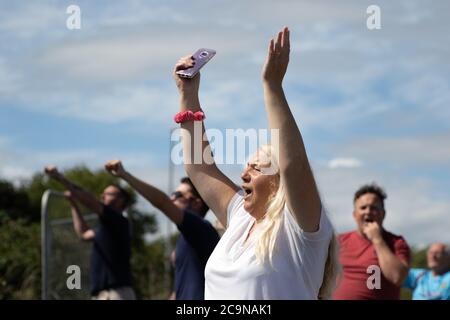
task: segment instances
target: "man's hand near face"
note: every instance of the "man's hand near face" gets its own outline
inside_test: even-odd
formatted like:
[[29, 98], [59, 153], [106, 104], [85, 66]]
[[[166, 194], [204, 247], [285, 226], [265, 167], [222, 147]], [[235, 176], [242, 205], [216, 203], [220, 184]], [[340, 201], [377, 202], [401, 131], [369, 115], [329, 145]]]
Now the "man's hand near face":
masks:
[[383, 240], [382, 235], [382, 229], [378, 222], [367, 222], [363, 224], [363, 232], [367, 239], [371, 241], [372, 243], [379, 242]]

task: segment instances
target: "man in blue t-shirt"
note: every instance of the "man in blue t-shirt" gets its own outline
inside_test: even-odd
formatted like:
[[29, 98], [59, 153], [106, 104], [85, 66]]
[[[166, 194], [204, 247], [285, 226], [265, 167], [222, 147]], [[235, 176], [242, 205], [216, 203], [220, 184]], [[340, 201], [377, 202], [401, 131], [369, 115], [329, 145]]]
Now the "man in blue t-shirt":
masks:
[[450, 300], [450, 248], [446, 245], [442, 243], [433, 243], [430, 247], [427, 253], [427, 263], [430, 270], [424, 269], [410, 269], [408, 276], [403, 286], [413, 290], [412, 300]]
[[213, 226], [204, 218], [209, 208], [201, 198], [194, 186], [188, 178], [183, 178], [171, 197], [167, 196], [164, 192], [138, 179], [125, 170], [120, 160], [111, 160], [104, 167], [113, 175], [123, 179], [153, 205], [167, 216], [170, 220], [176, 224], [181, 234], [177, 242], [175, 252], [175, 299], [180, 300], [204, 300], [204, 287], [205, 283], [204, 274], [206, 263], [219, 240], [219, 235]]
[[[117, 185], [110, 185], [106, 187], [100, 200], [90, 193], [68, 180], [53, 166], [47, 166], [44, 171], [52, 178], [64, 185], [68, 190], [64, 194], [71, 203], [74, 229], [81, 240], [93, 242], [90, 263], [90, 286], [93, 299], [106, 300], [135, 300], [135, 294], [132, 288], [132, 281], [130, 260], [131, 256], [131, 241], [129, 221], [122, 214], [126, 208], [130, 199], [129, 195], [124, 189]], [[94, 231], [87, 225], [80, 212], [77, 202], [96, 213], [99, 218], [97, 227]]]

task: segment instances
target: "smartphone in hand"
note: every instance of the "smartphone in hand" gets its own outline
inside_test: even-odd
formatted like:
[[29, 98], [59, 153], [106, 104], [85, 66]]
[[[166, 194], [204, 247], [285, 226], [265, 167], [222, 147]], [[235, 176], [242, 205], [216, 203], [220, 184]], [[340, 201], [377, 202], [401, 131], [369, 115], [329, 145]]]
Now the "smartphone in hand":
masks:
[[193, 78], [199, 71], [216, 53], [216, 51], [212, 49], [201, 48], [194, 53], [193, 56], [195, 63], [193, 67], [187, 69], [181, 70], [179, 70], [175, 73], [182, 77], [189, 78]]

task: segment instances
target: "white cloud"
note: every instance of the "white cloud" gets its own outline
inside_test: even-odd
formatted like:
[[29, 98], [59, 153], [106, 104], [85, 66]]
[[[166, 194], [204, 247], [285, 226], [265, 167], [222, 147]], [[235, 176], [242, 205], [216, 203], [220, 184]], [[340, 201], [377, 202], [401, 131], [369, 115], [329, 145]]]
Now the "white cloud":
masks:
[[[261, 93], [255, 90], [256, 83], [260, 88], [260, 69], [265, 56], [266, 42], [281, 27], [280, 18], [272, 15], [274, 8], [283, 10], [283, 24], [291, 25], [293, 41], [292, 61], [285, 83], [308, 85], [318, 89], [309, 96], [294, 97], [292, 105], [314, 107], [314, 112], [306, 110], [300, 114], [304, 126], [314, 126], [332, 120], [334, 125], [344, 126], [374, 114], [402, 107], [375, 94], [370, 87], [374, 80], [388, 79], [393, 65], [403, 63], [402, 71], [410, 70], [422, 56], [413, 49], [407, 62], [391, 53], [415, 47], [416, 42], [403, 42], [405, 30], [397, 27], [396, 20], [390, 21], [395, 14], [406, 16], [413, 14], [421, 7], [418, 3], [395, 5], [383, 1], [380, 6], [391, 14], [385, 16], [389, 29], [382, 37], [365, 29], [365, 4], [356, 1], [336, 6], [326, 1], [281, 3], [249, 1], [232, 7], [224, 3], [214, 4], [194, 2], [180, 13], [172, 5], [160, 3], [149, 6], [146, 2], [135, 1], [125, 7], [121, 4], [110, 4], [93, 14], [90, 7], [82, 6], [86, 27], [82, 33], [66, 33], [39, 47], [32, 56], [21, 54], [8, 58], [9, 62], [15, 62], [20, 80], [10, 101], [22, 101], [21, 106], [39, 111], [104, 122], [114, 122], [131, 119], [149, 118], [154, 105], [166, 108], [176, 104], [176, 93], [170, 72], [174, 63], [179, 56], [206, 44], [218, 49], [218, 55], [208, 67], [207, 76], [212, 85], [207, 88], [202, 82], [202, 92], [208, 105], [219, 104], [220, 108], [212, 109], [218, 117], [233, 114], [223, 110], [260, 111]], [[401, 82], [392, 84], [392, 91], [419, 102], [426, 101], [446, 106], [448, 88], [444, 84], [446, 79], [441, 77], [438, 89], [425, 78], [417, 83]], [[41, 38], [47, 39], [49, 34], [58, 33], [60, 29], [51, 27], [61, 8], [48, 3], [40, 8], [45, 14], [47, 32], [41, 33]], [[321, 89], [324, 85], [341, 95], [342, 102], [321, 101]], [[417, 31], [422, 35], [422, 46], [428, 53], [437, 51], [430, 47], [429, 28], [421, 28]], [[20, 6], [13, 10], [21, 12], [19, 21], [25, 21], [29, 13], [37, 10], [37, 6], [27, 6], [24, 10]], [[12, 32], [26, 28], [27, 24], [14, 25], [8, 17], [3, 27]], [[439, 67], [444, 57], [434, 57], [425, 67], [429, 69]], [[194, 19], [198, 14], [205, 11], [209, 14], [201, 19]], [[422, 18], [413, 23], [420, 25], [429, 20]], [[436, 14], [435, 7], [426, 8], [432, 15]], [[413, 90], [424, 84], [423, 90]]]
[[11, 144], [1, 146], [0, 153], [0, 173], [6, 173], [5, 177], [10, 179], [23, 178], [30, 178], [32, 173], [41, 172], [46, 165], [56, 165], [62, 170], [78, 165], [85, 165], [92, 170], [96, 170], [103, 167], [106, 161], [113, 159], [122, 159], [125, 164], [129, 164], [130, 169], [139, 170], [157, 165], [154, 161], [150, 152], [124, 152], [120, 150], [95, 148], [89, 149], [60, 149], [55, 151], [45, 150], [36, 151], [26, 150], [20, 150]]
[[76, 150], [59, 151], [57, 152], [53, 151], [47, 152], [43, 151], [39, 152], [24, 151], [18, 150], [10, 143], [6, 145], [0, 146], [0, 177], [10, 180], [16, 183], [30, 178], [34, 173], [42, 171], [45, 165], [54, 164], [59, 166], [63, 169], [65, 166], [85, 163], [89, 163], [98, 156], [95, 151], [89, 150]]
[[7, 146], [9, 143], [10, 145], [10, 138], [2, 136], [0, 136], [0, 148]]
[[5, 165], [7, 166], [1, 166], [0, 169], [0, 177], [4, 178], [4, 179], [12, 181], [15, 183], [17, 183], [22, 180], [28, 179], [33, 173], [33, 171], [27, 167], [10, 165]]
[[[177, 102], [173, 94], [176, 90], [171, 90], [167, 87], [153, 88], [148, 88], [139, 86], [118, 88], [113, 91], [91, 97], [91, 99], [87, 99], [83, 108], [87, 111], [80, 114], [80, 106], [76, 100], [71, 103], [64, 108], [55, 111], [56, 113], [100, 122], [116, 123], [132, 119], [139, 119], [149, 123], [158, 124], [169, 124], [171, 119], [170, 117], [177, 108]], [[60, 100], [60, 104], [65, 103]]]
[[335, 159], [331, 159], [328, 163], [328, 167], [331, 169], [342, 168], [354, 168], [361, 167], [363, 163], [359, 160], [355, 158], [333, 158]]
[[[166, 46], [160, 46], [157, 44], [158, 40], [153, 38], [152, 34], [137, 36], [118, 36], [111, 38], [98, 37], [81, 41], [74, 41], [60, 44], [46, 49], [37, 59], [37, 66], [46, 72], [57, 73], [64, 78], [70, 79], [73, 81], [88, 81], [92, 83], [144, 79], [144, 77], [152, 79], [156, 68], [160, 70], [159, 66], [166, 65], [167, 71], [170, 74], [173, 59], [169, 60], [168, 51]], [[182, 50], [175, 50], [179, 52]]]
[[0, 95], [5, 96], [9, 96], [14, 94], [18, 92], [19, 84], [21, 80], [19, 75], [16, 70], [9, 65], [7, 59], [4, 57], [0, 56]]
[[431, 12], [430, 8], [425, 7], [421, 7], [418, 2], [412, 1], [405, 1], [401, 3], [402, 13], [403, 14], [399, 15], [398, 22], [402, 24], [409, 25], [414, 25], [428, 18], [432, 18], [433, 16]]
[[450, 167], [450, 148], [448, 148], [450, 141], [450, 132], [443, 132], [445, 133], [420, 135], [404, 137], [388, 137], [384, 138], [378, 137], [368, 137], [360, 138], [346, 145], [335, 146], [341, 152], [354, 154], [358, 158], [371, 163], [381, 162], [394, 164], [404, 166], [418, 165], [427, 167], [434, 166], [439, 166]]
[[415, 68], [414, 72], [408, 72], [411, 74], [411, 78], [399, 84], [393, 88], [393, 96], [406, 104], [413, 110], [420, 109], [423, 116], [433, 117], [437, 119], [442, 120], [448, 123], [450, 120], [450, 114], [448, 106], [450, 105], [450, 74], [442, 71], [432, 70], [427, 70], [425, 66], [421, 68]]
[[10, 33], [19, 39], [28, 40], [33, 37], [41, 36], [50, 29], [52, 30], [51, 34], [65, 29], [65, 23], [67, 16], [65, 12], [66, 7], [52, 4], [47, 2], [42, 1], [40, 2], [28, 2], [14, 3], [12, 2], [5, 6], [0, 12], [0, 30], [5, 34]]

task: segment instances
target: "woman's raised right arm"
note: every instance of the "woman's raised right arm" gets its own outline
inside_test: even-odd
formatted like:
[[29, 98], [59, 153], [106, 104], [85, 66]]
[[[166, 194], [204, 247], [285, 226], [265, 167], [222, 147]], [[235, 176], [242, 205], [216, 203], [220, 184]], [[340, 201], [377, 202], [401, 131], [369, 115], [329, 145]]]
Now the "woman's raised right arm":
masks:
[[[205, 129], [202, 121], [186, 121], [181, 124], [181, 134], [183, 146], [184, 164], [186, 172], [203, 199], [211, 209], [221, 223], [225, 226], [227, 225], [227, 209], [230, 201], [235, 194], [240, 189], [232, 181], [219, 170], [214, 161], [209, 143], [205, 133]], [[198, 92], [199, 91], [200, 73], [191, 79], [179, 77], [175, 72], [182, 69], [186, 69], [192, 67], [194, 63], [192, 56], [187, 56], [179, 60], [174, 71], [174, 76], [180, 95], [180, 112], [188, 111], [197, 112], [201, 110]]]

